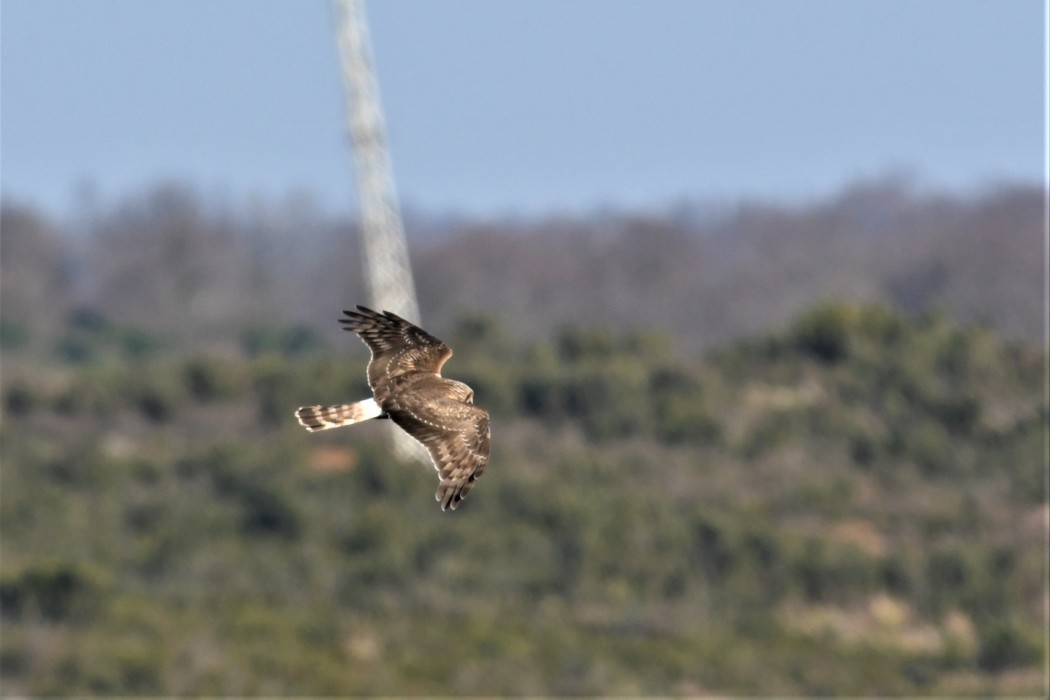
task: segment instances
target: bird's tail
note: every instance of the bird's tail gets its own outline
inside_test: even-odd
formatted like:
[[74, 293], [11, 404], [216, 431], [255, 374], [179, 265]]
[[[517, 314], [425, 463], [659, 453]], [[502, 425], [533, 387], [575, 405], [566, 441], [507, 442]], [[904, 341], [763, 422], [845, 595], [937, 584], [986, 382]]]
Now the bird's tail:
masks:
[[313, 432], [344, 426], [379, 417], [384, 414], [374, 399], [366, 399], [359, 402], [328, 406], [316, 406], [300, 407], [295, 414], [298, 420], [308, 431]]

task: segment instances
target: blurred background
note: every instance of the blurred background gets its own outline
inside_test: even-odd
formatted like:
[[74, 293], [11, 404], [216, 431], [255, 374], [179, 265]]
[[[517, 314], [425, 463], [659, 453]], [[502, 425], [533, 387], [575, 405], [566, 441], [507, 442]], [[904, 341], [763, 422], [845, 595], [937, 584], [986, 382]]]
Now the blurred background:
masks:
[[1044, 2], [582, 0], [374, 2], [366, 8], [423, 325], [457, 350], [445, 373], [470, 384], [493, 418], [493, 459], [477, 489], [456, 513], [442, 513], [433, 500], [434, 472], [393, 457], [380, 424], [308, 436], [291, 415], [296, 406], [365, 398], [366, 348], [336, 325], [341, 309], [368, 301], [333, 9], [327, 1], [3, 0], [0, 262], [0, 614], [0, 688], [4, 695], [481, 695], [514, 694], [1044, 695], [1047, 687], [1047, 595], [1046, 12]]

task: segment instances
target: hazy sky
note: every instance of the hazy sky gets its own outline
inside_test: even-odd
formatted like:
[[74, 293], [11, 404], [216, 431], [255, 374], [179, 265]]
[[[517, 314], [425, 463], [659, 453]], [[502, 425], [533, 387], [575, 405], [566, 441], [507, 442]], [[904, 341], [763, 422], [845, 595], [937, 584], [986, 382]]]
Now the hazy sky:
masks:
[[[1041, 0], [733, 0], [372, 0], [367, 7], [399, 192], [405, 202], [424, 210], [473, 214], [532, 213], [604, 206], [656, 206], [684, 198], [805, 197], [829, 193], [847, 182], [899, 170], [937, 187], [968, 189], [1007, 180], [1045, 181], [1045, 3]], [[73, 204], [78, 186], [89, 182], [104, 200], [133, 193], [161, 180], [186, 181], [205, 193], [241, 197], [310, 191], [328, 208], [350, 210], [355, 201], [331, 4], [323, 0], [2, 0], [2, 192], [61, 212]]]

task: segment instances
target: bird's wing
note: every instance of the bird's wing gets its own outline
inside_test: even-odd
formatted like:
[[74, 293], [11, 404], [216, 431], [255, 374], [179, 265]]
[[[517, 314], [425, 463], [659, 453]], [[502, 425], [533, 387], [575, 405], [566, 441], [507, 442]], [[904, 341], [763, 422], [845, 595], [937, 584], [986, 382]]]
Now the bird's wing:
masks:
[[443, 509], [455, 509], [471, 490], [487, 464], [490, 448], [490, 429], [488, 412], [473, 405], [451, 398], [436, 385], [406, 391], [392, 398], [388, 404], [387, 411], [391, 419], [427, 449], [439, 474], [440, 483], [435, 496]]
[[369, 384], [380, 403], [395, 389], [389, 385], [396, 377], [412, 372], [439, 373], [442, 366], [452, 355], [452, 349], [442, 341], [413, 324], [389, 311], [380, 312], [358, 305], [356, 311], [343, 311], [347, 318], [339, 319], [345, 329], [357, 333], [369, 348], [372, 356], [368, 368], [368, 378]]

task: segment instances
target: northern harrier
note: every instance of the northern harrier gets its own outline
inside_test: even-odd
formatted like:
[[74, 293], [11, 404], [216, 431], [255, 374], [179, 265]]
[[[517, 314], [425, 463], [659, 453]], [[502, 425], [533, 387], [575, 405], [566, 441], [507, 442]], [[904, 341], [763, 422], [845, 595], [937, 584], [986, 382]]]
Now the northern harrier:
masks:
[[358, 334], [372, 352], [366, 375], [374, 398], [340, 405], [301, 407], [295, 412], [299, 422], [311, 432], [349, 425], [374, 418], [391, 420], [426, 448], [439, 474], [440, 483], [435, 495], [443, 510], [456, 507], [469, 493], [487, 465], [490, 447], [489, 415], [486, 411], [473, 405], [474, 391], [464, 383], [442, 377], [439, 370], [454, 352], [445, 343], [390, 311], [380, 313], [359, 305], [356, 311], [344, 311], [346, 318], [339, 319], [345, 328]]

